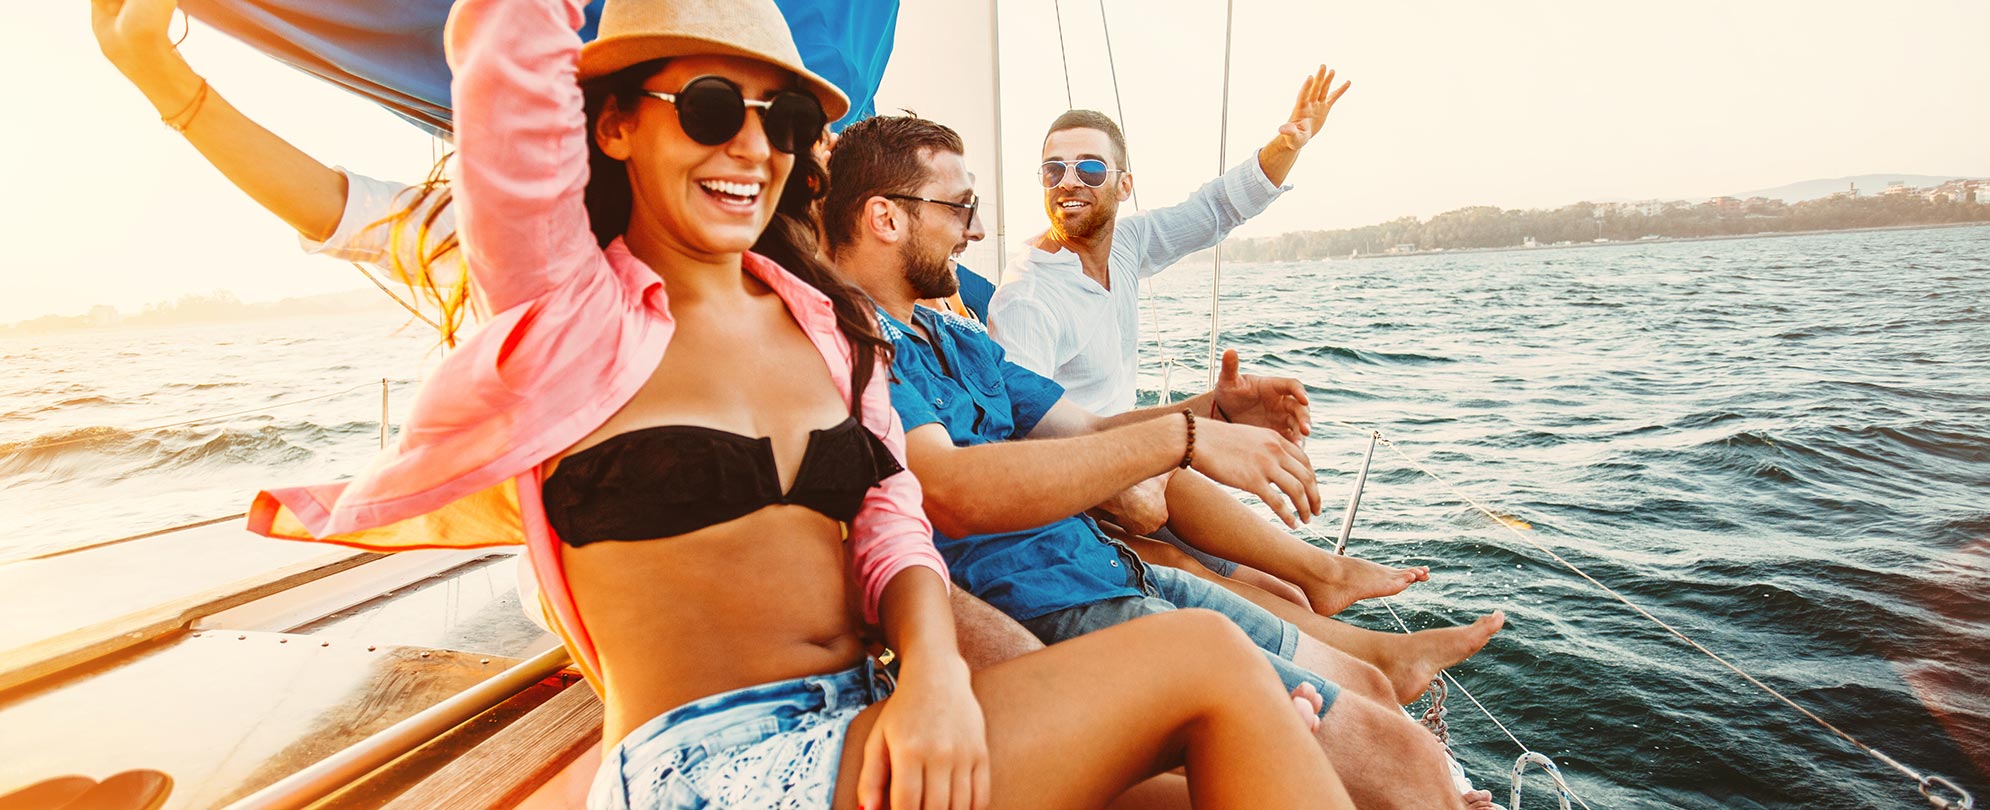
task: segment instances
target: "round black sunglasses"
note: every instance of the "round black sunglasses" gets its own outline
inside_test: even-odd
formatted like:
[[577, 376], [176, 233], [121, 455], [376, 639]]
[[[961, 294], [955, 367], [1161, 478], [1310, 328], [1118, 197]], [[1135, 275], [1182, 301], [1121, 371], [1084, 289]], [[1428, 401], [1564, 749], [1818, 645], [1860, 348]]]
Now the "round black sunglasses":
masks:
[[676, 93], [646, 91], [647, 95], [669, 102], [676, 107], [681, 128], [696, 142], [709, 146], [723, 145], [737, 135], [745, 124], [747, 109], [760, 110], [763, 129], [772, 148], [784, 153], [793, 154], [814, 144], [826, 123], [824, 111], [815, 96], [795, 90], [782, 90], [770, 100], [746, 99], [737, 84], [723, 77], [707, 75], [694, 78]]

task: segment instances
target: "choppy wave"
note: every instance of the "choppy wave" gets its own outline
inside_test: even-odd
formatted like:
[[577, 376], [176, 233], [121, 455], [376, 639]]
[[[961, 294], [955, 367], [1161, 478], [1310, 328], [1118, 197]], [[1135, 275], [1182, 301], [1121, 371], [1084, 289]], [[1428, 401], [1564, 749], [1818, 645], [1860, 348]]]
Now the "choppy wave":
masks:
[[259, 468], [281, 467], [312, 457], [313, 447], [339, 436], [370, 435], [377, 431], [377, 424], [352, 423], [329, 427], [305, 423], [279, 427], [274, 425], [206, 428], [195, 427], [137, 431], [99, 426], [50, 433], [28, 440], [0, 444], [0, 477], [34, 474], [80, 479], [109, 475], [120, 478], [205, 465], [245, 466]]

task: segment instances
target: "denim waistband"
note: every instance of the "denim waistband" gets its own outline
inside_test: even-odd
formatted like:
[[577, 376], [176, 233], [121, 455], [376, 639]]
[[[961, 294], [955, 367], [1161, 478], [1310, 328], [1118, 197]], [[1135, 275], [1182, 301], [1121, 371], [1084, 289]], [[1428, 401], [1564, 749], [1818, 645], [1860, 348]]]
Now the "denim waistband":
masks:
[[866, 658], [861, 664], [842, 671], [756, 685], [708, 696], [664, 712], [631, 731], [614, 749], [619, 752], [655, 747], [673, 748], [704, 740], [725, 737], [721, 732], [734, 724], [762, 721], [776, 705], [798, 712], [831, 712], [851, 706], [866, 706], [889, 695], [895, 685], [890, 675], [874, 659]]

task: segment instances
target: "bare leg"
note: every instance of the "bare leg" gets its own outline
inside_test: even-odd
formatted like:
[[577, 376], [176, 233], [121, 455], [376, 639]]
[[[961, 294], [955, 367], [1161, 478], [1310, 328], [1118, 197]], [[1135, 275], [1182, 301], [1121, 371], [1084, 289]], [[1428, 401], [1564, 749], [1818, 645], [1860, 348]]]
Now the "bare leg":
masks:
[[[1186, 766], [1192, 803], [1201, 808], [1354, 807], [1332, 770], [1291, 711], [1291, 701], [1260, 652], [1228, 619], [1209, 611], [1185, 610], [1143, 618], [1068, 641], [976, 673], [973, 681], [987, 723], [993, 808], [1089, 808], [1106, 806], [1134, 784], [1178, 765]], [[841, 810], [853, 808], [864, 742], [878, 712], [875, 706], [859, 715], [849, 730], [835, 804]]]
[[1304, 591], [1297, 586], [1254, 568], [1240, 565], [1229, 576], [1241, 583], [1256, 587], [1272, 595], [1286, 600], [1308, 611], [1312, 610], [1311, 602]]
[[[1126, 534], [1115, 525], [1101, 522], [1100, 526], [1111, 536], [1124, 543], [1149, 565], [1160, 565], [1182, 569], [1203, 578], [1221, 582], [1225, 577], [1204, 565], [1201, 561], [1169, 543], [1143, 536]], [[1256, 588], [1272, 596], [1283, 599], [1304, 610], [1311, 611], [1311, 605], [1305, 593], [1299, 587], [1252, 567], [1239, 565], [1228, 578], [1239, 584]]]
[[952, 588], [950, 600], [956, 626], [956, 637], [961, 654], [971, 671], [977, 671], [1045, 647], [1041, 641], [1009, 616], [961, 588]]
[[1359, 599], [1397, 594], [1412, 584], [1429, 579], [1428, 567], [1391, 568], [1374, 562], [1333, 554], [1308, 544], [1258, 516], [1223, 487], [1190, 470], [1171, 476], [1168, 487], [1169, 529], [1201, 551], [1250, 564], [1292, 582], [1304, 591], [1313, 610], [1324, 616], [1332, 616]]
[[1134, 786], [1108, 805], [1108, 810], [1192, 810], [1186, 778], [1179, 774], [1170, 773], [1160, 775]]
[[1345, 693], [1331, 705], [1315, 735], [1356, 804], [1361, 808], [1419, 810], [1430, 808], [1464, 808], [1464, 802], [1452, 781], [1443, 749], [1432, 735], [1395, 707]]
[[[1436, 673], [1470, 657], [1483, 647], [1504, 624], [1504, 613], [1496, 611], [1467, 625], [1425, 630], [1407, 634], [1382, 632], [1361, 628], [1298, 608], [1289, 602], [1255, 588], [1215, 574], [1202, 566], [1183, 569], [1224, 587], [1299, 628], [1302, 633], [1381, 671], [1397, 703], [1406, 705], [1421, 696]], [[1319, 674], [1366, 695], [1363, 674], [1336, 668], [1331, 671], [1314, 670]], [[1154, 546], [1167, 546], [1155, 541], [1145, 541]]]

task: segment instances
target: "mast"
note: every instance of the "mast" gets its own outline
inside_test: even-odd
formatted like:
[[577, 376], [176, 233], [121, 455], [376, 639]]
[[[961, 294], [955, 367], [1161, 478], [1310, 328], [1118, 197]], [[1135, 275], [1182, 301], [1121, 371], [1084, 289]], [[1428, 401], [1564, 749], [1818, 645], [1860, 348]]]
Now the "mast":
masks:
[[[1222, 244], [1220, 240], [1214, 249], [1211, 284], [1210, 331], [1208, 354], [1208, 389], [1214, 390], [1220, 369], [1218, 341], [1220, 332], [1220, 307]], [[1234, 0], [1227, 0], [1226, 5], [1226, 18], [1223, 79], [1219, 139], [1219, 159], [1217, 169], [1218, 178], [1227, 168], [1227, 143], [1233, 23], [1234, 19]]]
[[1006, 207], [1003, 203], [1005, 178], [1003, 150], [1001, 67], [1000, 62], [999, 8], [994, 0], [987, 0], [989, 18], [991, 93], [993, 104], [994, 129], [993, 134], [995, 231], [994, 235], [997, 260], [993, 282], [1000, 286], [1007, 265]]

